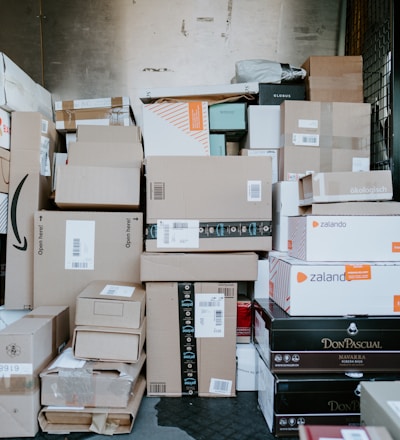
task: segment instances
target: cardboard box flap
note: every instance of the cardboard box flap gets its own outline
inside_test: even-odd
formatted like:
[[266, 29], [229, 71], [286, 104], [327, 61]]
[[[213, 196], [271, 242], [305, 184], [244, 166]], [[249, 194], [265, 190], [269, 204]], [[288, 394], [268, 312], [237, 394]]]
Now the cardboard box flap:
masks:
[[125, 106], [130, 106], [130, 101], [129, 97], [108, 97], [106, 98], [80, 99], [74, 100], [70, 100], [56, 101], [54, 105], [56, 111], [65, 110], [73, 110], [71, 109], [79, 110], [83, 109], [106, 108], [111, 108]]
[[304, 215], [384, 215], [400, 215], [400, 202], [394, 201], [354, 201], [352, 202], [317, 203], [299, 207], [299, 214]]

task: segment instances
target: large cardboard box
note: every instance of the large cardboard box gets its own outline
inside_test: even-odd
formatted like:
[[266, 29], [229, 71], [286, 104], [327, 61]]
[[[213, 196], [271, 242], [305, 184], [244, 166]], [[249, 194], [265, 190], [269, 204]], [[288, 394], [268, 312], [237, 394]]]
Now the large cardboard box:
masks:
[[34, 81], [4, 53], [0, 52], [0, 107], [9, 112], [17, 111], [38, 112], [42, 113], [48, 119], [53, 120], [53, 113], [52, 96], [50, 92]]
[[129, 328], [98, 326], [85, 326], [81, 325], [75, 326], [73, 337], [72, 345], [74, 357], [79, 359], [129, 363], [139, 362], [146, 337], [146, 317], [139, 328]]
[[146, 380], [142, 374], [136, 382], [131, 398], [125, 408], [91, 407], [84, 408], [80, 407], [73, 408], [49, 406], [42, 407], [38, 417], [39, 424], [42, 431], [52, 434], [65, 434], [77, 432], [88, 432], [102, 435], [129, 434], [132, 430], [134, 424], [146, 389]]
[[81, 125], [129, 126], [135, 124], [132, 110], [130, 104], [130, 99], [126, 96], [114, 97], [72, 100], [56, 101], [54, 106], [55, 112], [56, 128], [61, 132], [72, 132], [76, 131], [78, 126]]
[[393, 194], [392, 175], [390, 170], [373, 170], [362, 172], [337, 172], [317, 173], [299, 178], [299, 205], [308, 205], [314, 203], [345, 202], [354, 201], [375, 201], [392, 200]]
[[237, 305], [237, 283], [209, 283], [147, 282], [146, 286], [147, 328], [146, 344], [147, 350], [147, 395], [152, 396], [167, 396], [174, 397], [186, 395], [216, 397], [230, 397], [235, 395], [236, 365], [236, 327]]
[[138, 212], [62, 211], [48, 211], [44, 210], [35, 212], [34, 223], [35, 234], [34, 251], [34, 301], [35, 307], [43, 305], [69, 305], [71, 314], [70, 324], [71, 333], [74, 327], [76, 297], [91, 281], [105, 279], [140, 283], [140, 256], [143, 250], [143, 214]]
[[142, 284], [116, 281], [96, 280], [89, 283], [79, 294], [76, 301], [76, 306], [75, 325], [103, 326], [129, 328], [139, 328], [143, 321], [145, 313], [145, 290], [142, 286]]
[[270, 256], [270, 297], [291, 316], [318, 316], [369, 315], [373, 316], [386, 315], [398, 316], [400, 312], [400, 297], [396, 289], [396, 280], [400, 273], [400, 262], [373, 262], [369, 261], [361, 262], [309, 262], [283, 255]]
[[68, 347], [40, 373], [41, 404], [45, 406], [72, 407], [102, 407], [125, 408], [130, 400], [134, 385], [139, 377], [145, 362], [146, 356], [143, 350], [137, 363], [131, 364], [125, 363], [98, 361], [87, 361], [75, 358], [72, 351], [72, 347]]
[[306, 86], [306, 96], [309, 101], [337, 101], [361, 103], [364, 101], [363, 76], [363, 60], [361, 56], [311, 56], [300, 66], [307, 71], [305, 80]]
[[154, 156], [210, 156], [208, 104], [204, 101], [191, 101], [189, 102], [166, 102], [150, 104], [142, 104], [142, 111], [143, 121], [142, 130], [143, 136], [145, 157]]
[[399, 231], [400, 217], [395, 215], [308, 215], [304, 216], [289, 216], [288, 249], [289, 256], [309, 261], [342, 261], [365, 262], [372, 261], [400, 261], [400, 248]]
[[387, 381], [372, 382], [362, 381], [361, 384], [360, 412], [361, 410], [360, 420], [361, 424], [385, 426], [394, 440], [400, 440], [400, 420], [399, 409], [400, 403], [399, 399], [400, 385], [400, 380], [389, 380]]
[[76, 137], [75, 141], [84, 142], [94, 142], [98, 143], [102, 142], [111, 143], [137, 143], [142, 141], [141, 130], [139, 126], [135, 125], [124, 126], [116, 125], [103, 126], [95, 125], [88, 125], [84, 124], [78, 126], [75, 133]]
[[368, 201], [366, 202], [362, 202], [316, 203], [305, 206], [299, 206], [299, 214], [304, 215], [372, 215], [370, 216], [378, 215], [400, 215], [400, 202], [394, 201]]
[[140, 277], [142, 282], [157, 281], [174, 281], [178, 280], [189, 281], [207, 281], [232, 280], [233, 276], [235, 281], [256, 281], [258, 274], [258, 257], [256, 253], [252, 252], [198, 253], [170, 253], [142, 252], [140, 259]]
[[33, 219], [36, 209], [51, 209], [50, 197], [52, 184], [51, 177], [53, 154], [56, 149], [57, 133], [53, 122], [36, 112], [13, 112], [12, 117], [13, 132], [11, 143], [9, 197], [7, 255], [7, 266], [5, 294], [5, 308], [10, 309], [29, 309], [33, 307], [33, 252], [34, 232]]
[[244, 156], [270, 156], [272, 159], [272, 183], [278, 182], [278, 173], [279, 167], [278, 163], [279, 159], [279, 149], [277, 148], [268, 149], [260, 148], [240, 148], [240, 154]]
[[397, 372], [400, 360], [400, 316], [347, 316], [339, 317], [327, 316], [321, 317], [291, 316], [280, 307], [271, 299], [258, 298], [254, 302], [254, 322], [253, 339], [258, 351], [271, 372], [293, 373], [328, 372]]
[[299, 178], [311, 173], [318, 172], [320, 169], [320, 151], [318, 147], [283, 146], [279, 150], [278, 167], [279, 165], [278, 176], [278, 181], [298, 181]]
[[227, 156], [223, 157], [166, 157], [154, 156], [146, 159], [146, 198], [147, 204], [145, 241], [146, 251], [154, 252], [217, 251], [265, 251], [271, 249], [271, 216], [272, 170], [270, 157]]

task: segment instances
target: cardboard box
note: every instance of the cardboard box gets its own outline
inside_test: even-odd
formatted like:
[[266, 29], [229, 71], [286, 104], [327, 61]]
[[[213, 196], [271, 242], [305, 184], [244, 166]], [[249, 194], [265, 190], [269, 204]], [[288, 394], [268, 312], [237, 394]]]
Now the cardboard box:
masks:
[[329, 203], [318, 203], [299, 207], [299, 214], [304, 215], [369, 215], [373, 216], [386, 215], [400, 215], [400, 202], [394, 201], [381, 201], [379, 202], [373, 201], [371, 202], [351, 202]]
[[225, 134], [221, 133], [210, 133], [210, 155], [213, 156], [225, 156], [226, 154], [226, 138]]
[[174, 281], [178, 280], [191, 281], [218, 281], [222, 279], [228, 281], [253, 281], [257, 279], [258, 273], [258, 257], [256, 253], [252, 252], [198, 253], [170, 253], [142, 252], [140, 259], [140, 277], [142, 282], [157, 281]]
[[37, 112], [13, 112], [12, 117], [13, 132], [11, 146], [9, 196], [8, 232], [7, 249], [7, 268], [5, 294], [5, 308], [10, 309], [31, 309], [33, 305], [33, 245], [34, 239], [33, 216], [37, 209], [51, 209], [50, 197], [52, 184], [51, 178], [52, 162], [58, 138], [54, 123]]
[[388, 431], [384, 426], [359, 426], [337, 425], [299, 425], [298, 429], [299, 433], [299, 440], [303, 440], [336, 439], [353, 438], [363, 440], [363, 439], [374, 440], [393, 440]]
[[306, 100], [306, 95], [305, 84], [303, 81], [298, 83], [282, 83], [278, 84], [268, 83], [260, 83], [259, 88], [258, 105], [279, 105], [285, 100]]
[[146, 337], [146, 317], [139, 328], [127, 328], [99, 326], [85, 326], [81, 325], [75, 326], [73, 337], [72, 345], [74, 357], [79, 359], [131, 363], [139, 362]]
[[257, 391], [257, 362], [256, 358], [258, 354], [252, 342], [248, 343], [243, 343], [237, 344], [236, 349], [237, 364], [236, 381], [236, 391]]
[[140, 209], [141, 179], [141, 169], [138, 167], [131, 167], [127, 168], [106, 166], [84, 166], [67, 164], [63, 166], [59, 166], [57, 172], [57, 178], [55, 196], [55, 204], [61, 209], [90, 210], [89, 209], [122, 211], [123, 210], [132, 211]]
[[[35, 307], [43, 305], [69, 305], [71, 316], [70, 322], [71, 334], [74, 327], [76, 297], [91, 281], [105, 279], [140, 283], [139, 267], [141, 254], [143, 250], [143, 214], [139, 212], [53, 211], [44, 211], [35, 212], [34, 223], [35, 236], [34, 249], [34, 301]], [[52, 268], [50, 273], [48, 267]]]
[[[288, 252], [289, 256], [309, 261], [356, 261], [360, 262], [377, 261], [400, 261], [400, 247], [398, 239], [398, 231], [399, 217], [391, 215], [326, 215], [309, 215], [305, 216], [293, 216], [289, 218]], [[373, 235], [369, 231], [374, 231]]]
[[154, 156], [210, 156], [209, 131], [208, 104], [203, 101], [196, 102], [191, 100], [190, 102], [142, 104], [142, 109], [143, 123], [142, 127], [145, 157]]
[[10, 168], [10, 152], [8, 149], [2, 148], [0, 146], [0, 193], [8, 193], [9, 191]]
[[389, 380], [387, 381], [372, 382], [362, 381], [361, 385], [360, 411], [361, 411], [360, 420], [361, 424], [385, 426], [394, 440], [400, 440], [400, 420], [398, 408], [399, 404], [400, 380]]
[[269, 261], [268, 257], [259, 257], [258, 264], [258, 273], [257, 280], [255, 280], [253, 288], [253, 299], [258, 298], [269, 298]]
[[66, 165], [68, 161], [68, 153], [60, 152], [55, 152], [54, 155], [52, 173], [52, 193], [54, 192], [56, 188], [57, 176], [57, 170], [59, 166]]
[[125, 408], [129, 401], [135, 384], [142, 370], [146, 357], [143, 350], [138, 362], [134, 364], [101, 361], [97, 362], [77, 359], [73, 356], [72, 347], [67, 348], [40, 373], [41, 395], [41, 405], [46, 406], [53, 406], [64, 407], [68, 406]]
[[209, 126], [210, 132], [216, 133], [220, 132], [224, 133], [229, 141], [239, 141], [247, 132], [247, 102], [226, 102], [224, 103], [218, 103], [209, 106]]
[[6, 111], [1, 108], [0, 109], [0, 147], [5, 149], [8, 150], [10, 149], [11, 139], [11, 116], [10, 112]]
[[306, 87], [306, 96], [309, 101], [324, 101], [349, 102], [362, 103], [364, 100], [363, 77], [363, 61], [361, 56], [311, 56], [300, 66], [308, 72], [305, 79]]
[[385, 315], [398, 316], [400, 312], [399, 303], [400, 299], [396, 287], [396, 280], [400, 272], [400, 262], [373, 262], [369, 261], [361, 262], [309, 262], [286, 256], [270, 256], [270, 297], [291, 316], [318, 316], [370, 315], [374, 316]]
[[248, 134], [246, 142], [246, 148], [259, 148], [263, 149], [278, 148], [281, 146], [280, 131], [280, 117], [281, 111], [279, 105], [248, 105]]
[[349, 316], [337, 317], [327, 316], [321, 317], [291, 316], [282, 309], [271, 299], [258, 298], [254, 302], [254, 323], [253, 338], [255, 346], [269, 369], [273, 372], [296, 373], [369, 372], [397, 372], [400, 360], [400, 353], [399, 332], [400, 316]]
[[37, 83], [8, 57], [4, 53], [0, 52], [0, 107], [9, 112], [18, 111], [37, 112], [41, 113], [49, 120], [53, 120], [53, 106], [51, 93]]
[[317, 173], [299, 178], [299, 205], [308, 205], [314, 203], [345, 202], [354, 201], [376, 201], [391, 200], [393, 196], [392, 175], [390, 170], [376, 170], [378, 171], [355, 172], [339, 172]]
[[148, 282], [146, 286], [147, 330], [147, 361], [146, 365], [147, 385], [147, 396], [168, 396], [173, 397], [186, 395], [216, 397], [235, 397], [236, 360], [237, 283], [208, 283]]
[[248, 148], [242, 148], [239, 153], [244, 156], [270, 156], [272, 159], [272, 183], [278, 182], [278, 172], [279, 168], [278, 165], [279, 153], [279, 149], [268, 149]]
[[135, 328], [139, 328], [142, 324], [145, 313], [145, 290], [140, 283], [134, 283], [115, 281], [96, 280], [89, 283], [78, 296], [76, 302], [76, 306], [75, 325], [90, 325], [108, 327]]
[[218, 251], [246, 251], [269, 250], [271, 246], [271, 215], [272, 169], [270, 157], [253, 157], [237, 156], [215, 157], [159, 157], [153, 156], [146, 159], [146, 170], [147, 206], [145, 240], [146, 251], [153, 252]]
[[48, 406], [42, 407], [38, 417], [39, 424], [42, 431], [52, 434], [67, 434], [77, 432], [88, 432], [105, 435], [124, 434], [129, 434], [132, 430], [134, 424], [146, 389], [146, 381], [144, 376], [140, 376], [136, 383], [131, 397], [126, 408], [116, 408], [98, 407], [86, 408], [80, 407], [72, 408]]
[[105, 126], [91, 125], [84, 125], [78, 125], [76, 132], [76, 137], [75, 141], [84, 142], [94, 142], [98, 143], [102, 142], [111, 143], [136, 143], [142, 141], [141, 130], [139, 126], [133, 125], [126, 126], [114, 125]]
[[56, 101], [54, 106], [55, 108], [56, 129], [61, 132], [76, 131], [79, 125], [111, 125], [124, 126], [135, 125], [129, 97], [114, 97], [87, 99]]

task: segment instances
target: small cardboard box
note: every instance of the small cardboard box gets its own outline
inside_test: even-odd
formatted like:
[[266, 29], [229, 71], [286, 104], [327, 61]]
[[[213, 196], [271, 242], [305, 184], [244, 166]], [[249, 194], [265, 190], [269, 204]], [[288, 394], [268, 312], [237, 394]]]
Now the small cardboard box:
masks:
[[144, 153], [146, 158], [150, 156], [210, 156], [209, 132], [208, 104], [204, 101], [197, 102], [192, 101], [190, 102], [162, 103], [146, 104], [142, 104]]
[[226, 154], [226, 137], [224, 133], [210, 133], [210, 155], [213, 156], [225, 156]]
[[146, 337], [146, 317], [139, 328], [131, 328], [91, 326], [75, 326], [73, 337], [72, 345], [74, 357], [79, 359], [128, 363], [135, 363], [139, 361]]
[[246, 148], [260, 148], [264, 149], [277, 148], [281, 147], [280, 130], [280, 118], [281, 110], [279, 105], [248, 105], [248, 133], [246, 141]]
[[101, 361], [97, 362], [77, 359], [73, 356], [72, 347], [67, 348], [40, 373], [41, 393], [41, 404], [45, 406], [102, 407], [125, 408], [129, 401], [135, 384], [142, 370], [146, 357], [143, 350], [138, 362], [133, 364]]
[[228, 141], [238, 141], [247, 133], [247, 103], [243, 102], [228, 102], [226, 103], [218, 103], [209, 106], [209, 126], [210, 132], [216, 133], [220, 132], [225, 134]]
[[371, 382], [361, 381], [360, 416], [360, 423], [368, 425], [385, 426], [394, 440], [400, 440], [400, 419], [398, 410], [399, 404], [400, 380], [389, 380], [387, 381]]
[[143, 322], [145, 311], [145, 291], [141, 284], [115, 281], [110, 281], [96, 280], [89, 283], [87, 287], [77, 296], [76, 305], [75, 325], [97, 325], [105, 327], [139, 328]]
[[303, 206], [315, 203], [344, 202], [357, 201], [376, 201], [391, 200], [393, 196], [392, 175], [390, 170], [379, 170], [377, 171], [353, 172], [340, 172], [314, 173], [299, 179], [299, 205]]
[[223, 157], [166, 157], [154, 156], [146, 159], [146, 198], [147, 204], [145, 241], [146, 251], [152, 252], [219, 251], [244, 251], [271, 250], [271, 225], [272, 157], [227, 156]]
[[42, 431], [52, 434], [65, 434], [77, 432], [89, 432], [102, 435], [129, 434], [132, 430], [134, 424], [146, 389], [146, 379], [141, 375], [136, 382], [130, 399], [126, 408], [92, 407], [73, 407], [69, 408], [65, 407], [48, 406], [42, 407], [38, 417], [39, 424]]
[[[372, 261], [400, 261], [400, 248], [398, 228], [400, 217], [392, 215], [385, 216], [381, 215], [309, 215], [305, 216], [289, 216], [288, 249], [289, 256], [309, 261], [357, 261], [361, 262]], [[374, 231], [373, 235], [369, 231]]]

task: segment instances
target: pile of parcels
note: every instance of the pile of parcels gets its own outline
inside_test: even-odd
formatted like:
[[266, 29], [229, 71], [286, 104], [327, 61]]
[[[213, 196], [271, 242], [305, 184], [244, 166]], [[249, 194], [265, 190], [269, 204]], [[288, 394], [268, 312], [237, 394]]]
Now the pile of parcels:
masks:
[[[387, 430], [400, 425], [385, 406], [384, 399], [395, 401], [400, 383], [399, 361], [400, 301], [395, 282], [399, 270], [400, 240], [396, 238], [400, 208], [393, 198], [391, 171], [370, 171], [370, 104], [363, 102], [362, 57], [315, 57], [305, 60], [306, 79], [292, 83], [250, 83], [140, 91], [141, 113], [134, 116], [127, 96], [54, 102], [54, 117], [37, 108], [10, 110], [9, 173], [4, 308], [31, 311], [0, 332], [2, 356], [1, 394], [11, 399], [0, 411], [1, 426], [10, 427], [4, 437], [33, 437], [39, 429], [49, 433], [90, 432], [113, 434], [130, 432], [143, 396], [235, 397], [238, 390], [255, 391], [269, 430], [277, 436], [298, 436], [300, 427], [314, 425], [382, 425], [374, 414], [385, 413]], [[48, 344], [40, 334], [42, 327], [51, 327]]]

